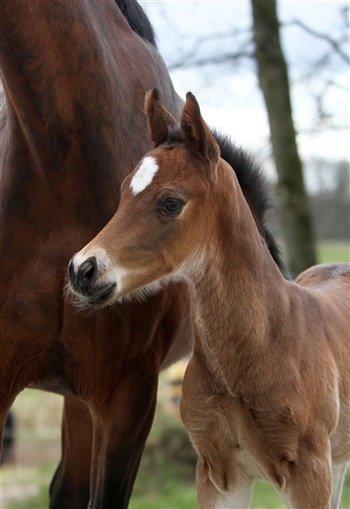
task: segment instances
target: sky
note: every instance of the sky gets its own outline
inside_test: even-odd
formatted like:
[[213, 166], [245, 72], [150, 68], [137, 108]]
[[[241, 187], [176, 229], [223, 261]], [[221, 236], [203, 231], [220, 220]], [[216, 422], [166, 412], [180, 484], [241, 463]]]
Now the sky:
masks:
[[[349, 138], [350, 84], [349, 67], [338, 57], [333, 57], [324, 70], [314, 68], [314, 63], [330, 48], [326, 42], [307, 33], [298, 26], [289, 26], [281, 29], [282, 45], [288, 63], [294, 120], [298, 134], [298, 148], [303, 161], [316, 158], [330, 159], [334, 161], [349, 159]], [[254, 64], [249, 58], [238, 64], [230, 61], [224, 65], [173, 69], [171, 75], [177, 92], [183, 97], [189, 89], [196, 95], [207, 123], [230, 135], [234, 141], [266, 160], [270, 152], [268, 120], [262, 95], [259, 89]], [[192, 53], [202, 58], [212, 55], [222, 55], [242, 49], [249, 50], [249, 28], [252, 23], [250, 0], [197, 2], [196, 1], [140, 1], [155, 29], [159, 50], [169, 68], [180, 62], [191, 63]], [[316, 31], [337, 37], [343, 30], [339, 10], [349, 5], [347, 1], [278, 1], [278, 15], [281, 22], [285, 24], [297, 19]], [[320, 129], [317, 120], [317, 105], [314, 95], [321, 96], [328, 116], [324, 125], [335, 124], [337, 129]], [[349, 32], [343, 48], [349, 57]], [[325, 82], [335, 82], [337, 86], [326, 87]]]

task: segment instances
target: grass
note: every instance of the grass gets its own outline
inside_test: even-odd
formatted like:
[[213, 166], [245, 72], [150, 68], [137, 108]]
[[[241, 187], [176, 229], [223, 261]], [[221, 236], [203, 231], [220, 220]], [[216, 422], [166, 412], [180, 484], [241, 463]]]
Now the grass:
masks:
[[[158, 471], [150, 472], [147, 474], [142, 473], [142, 465], [139, 473], [143, 480], [138, 479], [136, 483], [134, 492], [128, 509], [194, 509], [197, 507], [196, 502], [196, 496], [194, 482], [191, 478], [185, 482], [174, 475], [174, 471], [168, 469], [169, 461], [168, 459], [165, 465], [159, 466], [164, 474], [169, 476], [166, 484], [160, 487], [158, 483], [153, 480], [158, 476]], [[56, 465], [52, 463], [46, 463], [38, 467], [32, 468], [29, 475], [27, 471], [21, 478], [25, 481], [28, 475], [30, 479], [36, 479], [38, 491], [35, 496], [31, 496], [23, 500], [14, 501], [9, 505], [5, 507], [0, 506], [3, 509], [43, 509], [48, 507], [48, 484], [50, 481]], [[254, 487], [254, 491], [251, 506], [252, 509], [281, 509], [284, 507], [280, 499], [271, 486], [266, 483], [257, 481]], [[348, 473], [342, 499], [342, 509], [350, 509], [350, 477]]]
[[14, 485], [13, 496], [5, 505], [0, 504], [1, 509], [47, 509], [49, 503], [48, 488], [56, 468], [58, 464], [51, 462], [44, 462], [34, 466], [4, 467], [1, 473], [1, 486], [6, 489], [10, 484]]
[[317, 254], [319, 263], [327, 263], [336, 261], [343, 262], [350, 262], [350, 246], [349, 242], [345, 241], [320, 241], [317, 246]]

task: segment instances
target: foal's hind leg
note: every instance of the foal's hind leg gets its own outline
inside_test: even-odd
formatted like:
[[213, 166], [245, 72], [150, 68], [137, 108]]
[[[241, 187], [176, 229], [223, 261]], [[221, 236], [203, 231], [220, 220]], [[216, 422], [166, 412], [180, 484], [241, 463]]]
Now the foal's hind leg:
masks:
[[345, 476], [349, 464], [344, 464], [342, 465], [333, 465], [332, 470], [333, 481], [332, 484], [331, 509], [341, 509], [341, 498]]
[[206, 461], [200, 456], [197, 463], [196, 481], [198, 506], [201, 509], [248, 509], [250, 506], [251, 495], [253, 480], [242, 471], [236, 473], [233, 486], [228, 475], [223, 482], [227, 482], [227, 486], [222, 485], [222, 479], [217, 479], [214, 473], [210, 469]]

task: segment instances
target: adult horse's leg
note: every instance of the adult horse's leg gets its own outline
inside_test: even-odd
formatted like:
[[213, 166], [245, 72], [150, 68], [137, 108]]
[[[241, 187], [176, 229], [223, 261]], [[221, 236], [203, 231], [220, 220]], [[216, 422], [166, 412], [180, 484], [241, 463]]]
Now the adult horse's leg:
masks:
[[[159, 370], [170, 358], [173, 362], [177, 358], [172, 346], [174, 342], [187, 337], [187, 345], [190, 344], [189, 329], [180, 326], [179, 315], [183, 316], [183, 309], [187, 302], [187, 292], [185, 287], [178, 286], [178, 295], [174, 298], [171, 293], [159, 294], [149, 299], [149, 312], [160, 311], [162, 325], [155, 323], [150, 329], [145, 317], [140, 315], [136, 308], [131, 313], [131, 322], [135, 327], [128, 332], [134, 340], [130, 343], [129, 350], [120, 370], [117, 368], [118, 358], [114, 364], [114, 376], [117, 383], [111, 384], [104, 372], [100, 374], [108, 385], [104, 387], [103, 392], [97, 391], [93, 398], [88, 402], [93, 420], [94, 433], [91, 474], [91, 491], [93, 495], [90, 504], [91, 509], [122, 509], [127, 507], [141, 457], [153, 420], [157, 396]], [[184, 347], [179, 353], [188, 353]]]
[[9, 396], [4, 392], [0, 391], [0, 457], [1, 459], [1, 454], [3, 443], [4, 429], [7, 416], [14, 401], [17, 394], [15, 395]]
[[125, 370], [125, 375], [111, 399], [102, 405], [97, 401], [91, 408], [94, 426], [94, 436], [91, 485], [94, 495], [90, 503], [91, 509], [108, 509], [115, 508], [122, 509], [127, 507], [143, 450], [152, 424], [156, 404], [158, 376], [157, 371], [150, 356], [137, 359]]
[[90, 467], [92, 444], [92, 437], [93, 433], [91, 416], [87, 406], [83, 402], [72, 396], [66, 396], [63, 409], [62, 428], [62, 457], [50, 486], [50, 509], [61, 509], [65, 507], [74, 507], [74, 509], [86, 509], [88, 505], [90, 494]]

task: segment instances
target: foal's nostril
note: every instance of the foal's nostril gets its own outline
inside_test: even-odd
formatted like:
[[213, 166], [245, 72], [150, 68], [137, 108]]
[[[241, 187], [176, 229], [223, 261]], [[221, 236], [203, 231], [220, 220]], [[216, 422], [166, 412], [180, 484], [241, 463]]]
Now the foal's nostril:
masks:
[[71, 281], [72, 282], [73, 282], [74, 274], [75, 276], [74, 272], [74, 268], [73, 259], [69, 262], [68, 267], [68, 271], [69, 277]]
[[77, 273], [77, 285], [82, 288], [86, 290], [93, 281], [96, 275], [97, 271], [97, 263], [95, 257], [90, 257], [79, 266]]

